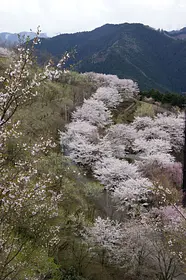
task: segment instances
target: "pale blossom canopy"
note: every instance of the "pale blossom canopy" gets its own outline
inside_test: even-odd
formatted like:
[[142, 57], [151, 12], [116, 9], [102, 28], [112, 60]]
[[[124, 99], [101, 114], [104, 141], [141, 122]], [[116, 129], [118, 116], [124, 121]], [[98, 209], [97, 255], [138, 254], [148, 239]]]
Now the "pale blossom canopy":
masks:
[[102, 101], [94, 100], [93, 98], [89, 98], [91, 99], [85, 100], [81, 108], [80, 106], [72, 115], [73, 120], [76, 121], [76, 120], [87, 121], [94, 125], [95, 125], [102, 128], [103, 127], [110, 125], [112, 122], [112, 117], [111, 113]]

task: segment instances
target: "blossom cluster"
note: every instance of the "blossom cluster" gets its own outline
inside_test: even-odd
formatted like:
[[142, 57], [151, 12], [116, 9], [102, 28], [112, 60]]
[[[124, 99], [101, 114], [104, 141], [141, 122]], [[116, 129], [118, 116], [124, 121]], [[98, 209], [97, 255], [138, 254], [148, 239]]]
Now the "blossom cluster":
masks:
[[[112, 110], [129, 98], [134, 98], [138, 92], [136, 84], [126, 80], [119, 80], [116, 76], [91, 73], [85, 73], [86, 77], [97, 84], [98, 88], [95, 93], [78, 108], [72, 115], [72, 122], [66, 126], [66, 131], [61, 133], [61, 143], [64, 154], [74, 162], [88, 168], [104, 188], [115, 203], [108, 207], [113, 207], [125, 214], [128, 209], [134, 208], [138, 210], [130, 216], [131, 220], [125, 220], [120, 223], [115, 219], [97, 217], [93, 225], [85, 228], [82, 237], [89, 244], [91, 255], [99, 257], [101, 262], [117, 263], [123, 267], [123, 261], [128, 258], [128, 263], [134, 263], [137, 268], [137, 261], [147, 257], [152, 269], [153, 265], [160, 275], [166, 273], [167, 263], [170, 262], [171, 271], [174, 275], [173, 263], [177, 264], [175, 258], [166, 246], [166, 240], [160, 237], [160, 230], [163, 237], [172, 233], [174, 226], [178, 232], [185, 232], [183, 221], [185, 216], [179, 207], [170, 206], [170, 200], [166, 199], [172, 195], [170, 188], [165, 186], [152, 178], [153, 171], [156, 170], [169, 178], [178, 187], [181, 183], [181, 164], [177, 162], [174, 155], [182, 150], [183, 144], [184, 119], [183, 114], [165, 113], [150, 117], [135, 117], [133, 122], [129, 124], [114, 124], [112, 117]], [[156, 196], [162, 197], [157, 209], [152, 208], [153, 202], [149, 207], [149, 199]], [[144, 214], [135, 207], [138, 202], [147, 208], [143, 210]], [[167, 262], [164, 268], [162, 265], [161, 253]], [[179, 249], [179, 258], [183, 260], [183, 251]]]
[[113, 191], [112, 195], [119, 209], [129, 197], [131, 201], [144, 196], [152, 192], [153, 184], [146, 176], [155, 168], [163, 170], [176, 164], [173, 152], [179, 152], [183, 145], [183, 135], [184, 119], [182, 114], [177, 115], [172, 113], [166, 114], [159, 114], [154, 117], [136, 117], [131, 124], [113, 124], [112, 115], [112, 109], [116, 108], [119, 104], [129, 98], [134, 98], [138, 92], [138, 88], [136, 84], [130, 80], [120, 80], [117, 76], [92, 73], [84, 73], [90, 80], [96, 82], [99, 87], [95, 93], [78, 108], [72, 115], [72, 122], [66, 126], [66, 132], [61, 132], [61, 143], [64, 153], [68, 156], [76, 163], [86, 166], [91, 169], [96, 179], [98, 179], [105, 189]]
[[[37, 96], [37, 88], [48, 78], [56, 79], [64, 72], [61, 70], [57, 70], [49, 63], [45, 69], [36, 71], [34, 67], [33, 48], [28, 48], [20, 47], [11, 64], [0, 79], [0, 211], [0, 279], [14, 279], [14, 274], [16, 275], [21, 269], [27, 265], [27, 259], [31, 244], [38, 243], [44, 248], [49, 248], [59, 241], [59, 233], [60, 227], [54, 222], [59, 213], [58, 207], [62, 197], [61, 190], [56, 190], [54, 186], [61, 184], [62, 175], [57, 176], [45, 170], [46, 156], [54, 152], [56, 148], [56, 142], [52, 139], [45, 139], [41, 137], [36, 140], [27, 138], [21, 128], [21, 121], [14, 122], [13, 117], [17, 110], [26, 103]], [[59, 63], [58, 68], [62, 67], [70, 55], [66, 54]], [[52, 74], [55, 70], [55, 75]]]
[[132, 148], [132, 146], [137, 136], [137, 130], [133, 127], [125, 124], [113, 125], [111, 108], [113, 109], [125, 100], [132, 97], [139, 92], [136, 84], [129, 80], [121, 80], [114, 76], [110, 75], [95, 75], [91, 73], [90, 76], [92, 80], [92, 75], [97, 77], [101, 86], [88, 100], [84, 100], [83, 105], [77, 109], [72, 115], [72, 122], [66, 126], [66, 132], [61, 132], [61, 143], [64, 154], [69, 157], [76, 163], [91, 168], [94, 176], [103, 185], [106, 190], [112, 190], [114, 194], [113, 197], [119, 204], [124, 204], [129, 192], [134, 199], [134, 200], [140, 195], [144, 196], [147, 191], [147, 187], [151, 187], [151, 182], [143, 177], [136, 164], [128, 163], [126, 157]]

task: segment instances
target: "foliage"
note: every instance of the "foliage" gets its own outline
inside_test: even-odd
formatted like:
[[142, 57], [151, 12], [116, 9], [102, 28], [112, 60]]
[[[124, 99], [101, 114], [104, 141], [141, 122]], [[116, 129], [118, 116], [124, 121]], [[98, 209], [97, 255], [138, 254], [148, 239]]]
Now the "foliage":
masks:
[[162, 93], [157, 90], [151, 89], [153, 90], [140, 92], [140, 96], [143, 98], [147, 97], [148, 98], [152, 98], [156, 101], [161, 102], [163, 104], [170, 104], [172, 106], [177, 106], [181, 108], [183, 108], [185, 103], [186, 103], [186, 99], [184, 95], [185, 94], [172, 93], [168, 92], [164, 93]]
[[137, 116], [142, 117], [146, 116], [153, 117], [155, 114], [155, 112], [152, 104], [145, 103], [141, 103], [143, 104], [140, 104], [139, 108], [138, 106], [137, 108], [134, 115], [136, 118]]
[[77, 275], [77, 272], [76, 271], [73, 267], [71, 268], [67, 271], [65, 273], [64, 272], [62, 277], [61, 280], [84, 280], [86, 279], [82, 277]]

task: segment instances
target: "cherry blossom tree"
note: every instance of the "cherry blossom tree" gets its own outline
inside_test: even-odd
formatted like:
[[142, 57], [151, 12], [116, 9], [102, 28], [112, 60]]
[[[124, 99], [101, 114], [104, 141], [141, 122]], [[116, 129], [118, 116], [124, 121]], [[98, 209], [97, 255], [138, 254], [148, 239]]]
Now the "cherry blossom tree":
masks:
[[66, 132], [61, 132], [60, 135], [62, 149], [65, 155], [67, 156], [67, 155], [75, 162], [83, 165], [90, 166], [97, 160], [100, 155], [99, 156], [99, 151], [98, 147], [99, 139], [98, 128], [90, 123], [86, 121], [77, 120], [70, 123], [70, 124], [66, 125]]
[[[34, 244], [40, 244], [38, 251], [42, 248], [43, 253], [46, 257], [45, 261], [49, 258], [47, 250], [59, 241], [58, 235], [59, 226], [54, 222], [59, 213], [58, 206], [62, 195], [61, 190], [56, 190], [52, 187], [57, 184], [61, 184], [61, 177], [56, 177], [43, 170], [46, 163], [46, 156], [54, 152], [56, 148], [56, 144], [53, 139], [47, 139], [41, 138], [36, 140], [24, 141], [24, 132], [20, 130], [20, 125], [21, 121], [15, 122], [13, 118], [14, 114], [28, 102], [36, 97], [40, 84], [49, 78], [56, 79], [64, 72], [60, 70], [54, 71], [54, 67], [50, 68], [50, 62], [47, 66], [48, 69], [38, 70], [33, 67], [33, 48], [28, 48], [20, 47], [12, 63], [0, 79], [0, 261], [0, 278], [3, 280], [16, 279], [22, 271], [26, 271], [33, 251], [37, 259], [37, 251]], [[37, 44], [37, 37], [33, 42]], [[33, 274], [37, 272], [32, 268]]]
[[178, 152], [183, 146], [183, 133], [184, 129], [183, 114], [176, 115], [171, 113], [170, 115], [164, 114], [159, 114], [153, 118], [147, 117], [137, 117], [131, 125], [133, 127], [137, 130], [137, 136], [132, 147], [133, 150], [136, 155], [137, 163], [141, 170], [145, 171], [150, 171], [151, 168], [165, 168], [165, 166], [171, 165], [174, 163], [175, 159], [173, 155], [173, 151]]
[[120, 160], [113, 157], [106, 157], [108, 158], [104, 158], [100, 161], [96, 162], [94, 167], [93, 172], [96, 178], [104, 185], [106, 189], [113, 189], [117, 188], [118, 184], [122, 182], [132, 178], [134, 179], [139, 178], [140, 174], [137, 169], [137, 166], [130, 164], [125, 160]]
[[149, 179], [140, 177], [142, 178], [136, 179], [129, 179], [125, 181], [121, 181], [115, 189], [112, 195], [113, 198], [117, 206], [117, 209], [125, 209], [126, 203], [127, 202], [129, 202], [131, 205], [133, 201], [134, 203], [140, 200], [141, 199], [145, 200], [147, 199], [149, 194], [152, 192], [153, 186], [152, 182]]
[[121, 96], [116, 88], [106, 87], [99, 87], [96, 92], [93, 94], [92, 98], [99, 101], [103, 101], [103, 102], [107, 108], [114, 108], [120, 104], [123, 100]]
[[164, 153], [158, 152], [160, 153], [145, 155], [141, 155], [136, 159], [135, 163], [138, 167], [138, 169], [142, 172], [144, 176], [147, 176], [151, 178], [151, 175], [153, 175], [153, 172], [159, 170], [163, 171], [166, 166], [174, 163], [174, 157], [168, 153]]
[[146, 128], [153, 127], [153, 119], [150, 117], [144, 116], [146, 117], [136, 117], [133, 122], [132, 125], [135, 129], [140, 130], [144, 130]]
[[176, 256], [171, 254], [168, 247], [163, 239], [159, 237], [159, 232], [155, 230], [155, 228], [149, 219], [134, 220], [126, 221], [122, 223], [109, 219], [110, 218], [105, 219], [98, 217], [92, 226], [85, 228], [83, 235], [84, 239], [90, 245], [90, 251], [94, 257], [97, 256], [102, 266], [116, 265], [117, 269], [121, 269], [122, 274], [126, 277], [131, 277], [141, 279], [147, 278], [158, 279], [170, 279], [175, 276], [180, 274], [180, 263]]
[[66, 125], [66, 131], [65, 133], [61, 132], [61, 136], [63, 139], [64, 143], [72, 141], [75, 134], [79, 134], [86, 137], [89, 141], [96, 144], [99, 140], [98, 128], [94, 125], [93, 126], [90, 122], [78, 120], [74, 122], [72, 122]]
[[170, 139], [173, 150], [178, 151], [183, 147], [184, 133], [184, 116], [182, 113], [177, 115], [175, 114], [168, 115], [164, 114], [159, 114], [155, 119], [155, 126], [159, 127], [160, 129], [165, 131], [170, 135]]
[[34, 74], [31, 69], [34, 59], [33, 51], [34, 45], [38, 43], [39, 37], [38, 39], [39, 33], [37, 33], [38, 36], [33, 40], [33, 44], [31, 48], [27, 47], [18, 47], [18, 54], [15, 54], [12, 62], [6, 70], [5, 69], [4, 75], [0, 77], [0, 126], [4, 125], [13, 116], [17, 109], [17, 108], [30, 100], [37, 95], [37, 89], [43, 81], [47, 79], [54, 80], [58, 79], [65, 69], [60, 69], [63, 65], [65, 61], [69, 58], [69, 54], [65, 54], [59, 62], [58, 64], [58, 68], [53, 67], [52, 63], [49, 61], [45, 68], [42, 72], [37, 71], [36, 70]]
[[136, 84], [133, 80], [127, 79], [120, 79], [115, 75], [109, 75], [96, 73], [90, 72], [89, 72], [82, 74], [84, 75], [91, 81], [92, 81], [97, 84], [98, 87], [107, 87], [116, 88], [119, 92], [120, 93], [122, 98], [130, 98], [135, 96], [138, 94], [139, 90], [137, 83]]
[[[72, 141], [68, 142], [67, 148], [66, 149], [68, 154], [72, 161], [78, 164], [81, 164], [85, 166], [89, 166], [90, 167], [99, 157], [97, 145], [96, 145], [92, 143], [84, 136], [80, 134], [77, 133], [73, 135], [73, 137]], [[64, 146], [65, 143], [63, 139], [65, 138], [62, 138], [61, 140]]]
[[103, 265], [107, 263], [108, 262], [113, 262], [117, 263], [119, 262], [120, 254], [120, 249], [122, 245], [122, 241], [123, 237], [122, 232], [122, 225], [116, 221], [112, 220], [108, 218], [106, 219], [102, 219], [101, 217], [97, 217], [92, 227], [86, 227], [82, 235], [91, 248], [92, 253], [95, 254], [95, 253], [99, 256], [101, 264]]
[[[71, 131], [67, 131], [67, 133], [61, 133], [61, 143], [64, 154], [70, 158], [71, 160], [77, 164], [80, 164], [87, 167], [88, 169], [93, 167], [95, 163], [99, 160], [104, 157], [111, 157], [113, 154], [113, 152], [109, 142], [102, 141], [97, 138], [92, 137], [88, 137], [91, 135], [89, 134], [85, 135], [77, 132], [70, 135]], [[95, 134], [92, 135], [95, 136]]]
[[[10, 129], [7, 135], [8, 139], [4, 138], [3, 144], [1, 147], [1, 154], [2, 158], [1, 163], [0, 197], [1, 201], [0, 224], [0, 234], [1, 232], [0, 245], [1, 249], [0, 254], [1, 261], [0, 268], [0, 279], [13, 279], [17, 273], [24, 271], [27, 266], [27, 261], [32, 246], [37, 242], [45, 248], [51, 247], [59, 241], [58, 235], [59, 227], [54, 221], [58, 215], [58, 205], [61, 200], [61, 191], [56, 192], [53, 187], [57, 182], [55, 176], [51, 176], [45, 172], [40, 173], [46, 157], [56, 146], [52, 139], [45, 140], [40, 138], [37, 143], [31, 144], [25, 143], [21, 143], [22, 135]], [[19, 156], [9, 158], [6, 144], [10, 139], [15, 141], [14, 150], [19, 150]], [[5, 137], [5, 133], [2, 135]]]
[[125, 158], [127, 153], [131, 153], [132, 149], [131, 150], [134, 141], [137, 137], [137, 133], [136, 129], [129, 125], [125, 124], [116, 124], [107, 129], [106, 134], [103, 140], [104, 141], [110, 141], [114, 156], [118, 158]]
[[150, 155], [160, 153], [170, 153], [171, 151], [171, 146], [169, 141], [164, 140], [160, 139], [156, 139], [146, 140], [142, 138], [138, 138], [140, 139], [136, 139], [133, 144], [133, 149], [136, 153], [137, 152], [142, 155]]
[[148, 140], [155, 139], [159, 139], [167, 141], [170, 141], [170, 134], [166, 131], [162, 129], [159, 128], [159, 126], [155, 126], [155, 124], [152, 124], [151, 128], [150, 126], [149, 126], [143, 129], [138, 130], [137, 134], [138, 136], [138, 138], [140, 138]]
[[[162, 139], [170, 141], [172, 149], [175, 151], [179, 151], [183, 146], [184, 132], [184, 121], [183, 114], [175, 115], [177, 114], [169, 114], [171, 115], [163, 114], [159, 114], [153, 118], [147, 117], [136, 117], [132, 125], [134, 128], [138, 130], [139, 136], [140, 136], [147, 139], [152, 138]], [[152, 129], [152, 134], [151, 132]]]
[[72, 117], [74, 121], [78, 120], [87, 121], [94, 125], [99, 126], [97, 127], [103, 128], [106, 126], [110, 125], [112, 122], [112, 117], [111, 113], [102, 101], [95, 100], [92, 98], [91, 98], [87, 100], [84, 100], [82, 107], [78, 108], [72, 115]]

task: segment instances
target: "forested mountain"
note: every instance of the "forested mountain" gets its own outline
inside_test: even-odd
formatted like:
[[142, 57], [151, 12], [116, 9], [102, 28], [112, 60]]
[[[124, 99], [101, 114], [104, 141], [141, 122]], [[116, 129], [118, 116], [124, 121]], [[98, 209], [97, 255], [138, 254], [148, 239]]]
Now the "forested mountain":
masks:
[[43, 63], [48, 55], [58, 59], [65, 51], [69, 51], [75, 48], [77, 52], [75, 56], [74, 68], [81, 72], [92, 71], [100, 73], [115, 74], [122, 78], [131, 78], [138, 82], [142, 90], [153, 88], [163, 91], [171, 91], [182, 92], [186, 91], [186, 81], [185, 77], [186, 67], [186, 42], [181, 40], [176, 40], [167, 35], [163, 32], [157, 31], [150, 27], [139, 24], [130, 24], [126, 23], [117, 25], [111, 24], [107, 24], [92, 31], [88, 32], [81, 32], [73, 34], [64, 34], [56, 36], [52, 38], [42, 39], [42, 44], [38, 47], [41, 51], [39, 57]]

